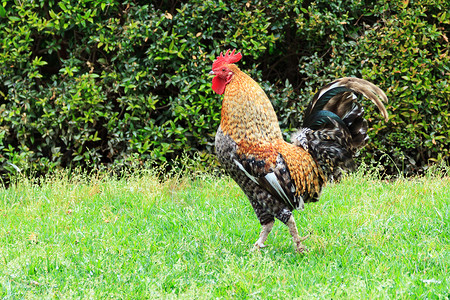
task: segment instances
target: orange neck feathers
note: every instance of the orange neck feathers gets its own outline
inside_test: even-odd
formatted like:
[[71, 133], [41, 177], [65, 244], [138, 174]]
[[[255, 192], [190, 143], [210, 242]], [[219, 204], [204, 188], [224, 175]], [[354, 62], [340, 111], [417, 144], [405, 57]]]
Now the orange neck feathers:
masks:
[[265, 93], [257, 83], [247, 75], [241, 71], [236, 65], [231, 64], [227, 66], [234, 74], [231, 80], [226, 86], [222, 105], [221, 118], [221, 127], [224, 132], [232, 137], [238, 144], [241, 140], [254, 141], [272, 141], [276, 139], [282, 139], [282, 136], [277, 117], [272, 105]]

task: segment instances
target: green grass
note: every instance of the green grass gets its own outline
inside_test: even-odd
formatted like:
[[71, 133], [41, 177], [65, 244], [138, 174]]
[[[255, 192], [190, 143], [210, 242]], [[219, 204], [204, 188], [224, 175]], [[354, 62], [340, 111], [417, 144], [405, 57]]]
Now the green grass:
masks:
[[359, 173], [325, 189], [319, 202], [307, 205], [305, 210], [294, 214], [301, 234], [312, 231], [311, 237], [303, 243], [311, 250], [305, 255], [296, 254], [287, 228], [277, 221], [267, 243], [268, 247], [259, 252], [251, 250], [260, 230], [260, 226], [246, 198], [236, 185], [228, 178], [220, 179], [205, 175], [196, 179], [174, 178], [160, 182], [151, 175], [132, 175], [120, 180], [97, 176], [52, 176], [37, 183], [24, 179], [8, 189], [0, 189], [0, 298], [8, 299], [77, 298], [191, 298], [330, 299], [448, 299], [450, 292], [450, 223], [450, 177], [431, 176], [387, 182]]

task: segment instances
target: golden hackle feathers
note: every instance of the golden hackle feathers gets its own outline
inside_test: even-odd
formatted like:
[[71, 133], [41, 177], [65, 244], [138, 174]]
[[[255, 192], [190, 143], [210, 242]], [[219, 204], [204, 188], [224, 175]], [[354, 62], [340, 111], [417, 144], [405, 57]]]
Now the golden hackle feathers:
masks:
[[232, 79], [228, 84], [224, 96], [222, 104], [221, 121], [221, 127], [224, 132], [229, 135], [237, 142], [243, 139], [254, 141], [259, 140], [265, 140], [282, 139], [282, 134], [279, 126], [277, 117], [272, 105], [265, 93], [254, 80], [244, 73], [235, 65], [233, 64], [227, 66], [234, 74]]

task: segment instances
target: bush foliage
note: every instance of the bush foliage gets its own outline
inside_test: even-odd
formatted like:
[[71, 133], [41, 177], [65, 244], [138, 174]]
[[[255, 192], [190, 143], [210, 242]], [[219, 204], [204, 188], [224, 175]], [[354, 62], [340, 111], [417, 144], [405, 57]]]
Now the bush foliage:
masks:
[[229, 48], [239, 48], [245, 56], [240, 67], [259, 82], [272, 100], [287, 138], [300, 123], [303, 109], [319, 87], [340, 76], [358, 76], [374, 82], [388, 93], [390, 121], [385, 123], [371, 105], [365, 105], [372, 129], [369, 133], [372, 139], [360, 157], [367, 162], [382, 161], [388, 173], [418, 173], [433, 162], [448, 159], [450, 146], [449, 80], [450, 70], [448, 33], [450, 25], [450, 6], [447, 0], [389, 1], [294, 1], [282, 4], [275, 1], [104, 1], [94, 0], [72, 1], [2, 1], [0, 8], [0, 127], [0, 162], [4, 173], [33, 170], [38, 173], [69, 166], [95, 167], [128, 166], [138, 161], [169, 162], [184, 153], [198, 153], [206, 166], [214, 165], [213, 152], [214, 134], [220, 120], [221, 97], [212, 92], [208, 74], [213, 60], [220, 52]]

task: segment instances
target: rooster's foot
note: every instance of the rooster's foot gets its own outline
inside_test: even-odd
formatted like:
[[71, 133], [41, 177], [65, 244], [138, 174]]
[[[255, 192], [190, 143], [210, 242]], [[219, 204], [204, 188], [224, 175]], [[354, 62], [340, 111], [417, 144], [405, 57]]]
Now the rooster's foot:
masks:
[[297, 253], [302, 254], [308, 252], [308, 250], [306, 246], [302, 245], [302, 243], [301, 242], [305, 240], [309, 237], [311, 233], [309, 233], [305, 236], [301, 238], [298, 234], [298, 231], [295, 222], [293, 215], [292, 217], [291, 215], [286, 225], [288, 226], [289, 230], [290, 233], [293, 238]]
[[303, 254], [309, 252], [309, 249], [304, 245], [300, 243], [299, 242], [296, 246], [296, 252], [299, 254]]
[[274, 221], [272, 221], [262, 226], [262, 230], [260, 234], [259, 239], [255, 242], [254, 247], [259, 250], [259, 249], [264, 248], [267, 246], [263, 244], [267, 239], [267, 238], [273, 227], [274, 223]]
[[258, 240], [259, 241], [255, 242], [254, 247], [255, 249], [259, 250], [259, 249], [267, 247], [268, 246], [263, 244], [265, 243], [262, 243]]

